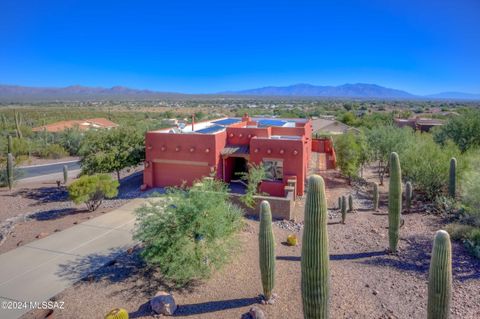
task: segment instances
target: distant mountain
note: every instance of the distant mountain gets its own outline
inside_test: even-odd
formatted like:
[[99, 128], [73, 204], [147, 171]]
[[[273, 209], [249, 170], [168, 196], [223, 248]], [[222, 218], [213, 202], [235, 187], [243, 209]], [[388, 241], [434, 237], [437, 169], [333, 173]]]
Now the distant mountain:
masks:
[[307, 97], [330, 98], [353, 98], [376, 99], [440, 99], [463, 100], [480, 100], [480, 94], [473, 94], [454, 92], [446, 92], [433, 95], [423, 96], [414, 95], [405, 91], [384, 87], [374, 84], [356, 83], [358, 84], [347, 84], [336, 86], [319, 86], [308, 84], [299, 84], [288, 86], [272, 86], [247, 90], [222, 92], [217, 94], [187, 94], [134, 89], [121, 86], [115, 86], [110, 88], [96, 87], [90, 87], [78, 85], [63, 87], [29, 87], [14, 85], [0, 85], [0, 101], [5, 102], [67, 101], [121, 100], [134, 100], [138, 101], [145, 100], [174, 99], [210, 99], [214, 97], [223, 98], [227, 96], [270, 97]]
[[440, 93], [426, 96], [427, 98], [438, 99], [443, 99], [462, 100], [480, 100], [480, 94], [475, 94], [459, 92], [444, 92]]
[[374, 84], [368, 84], [358, 83], [356, 84], [346, 84], [338, 86], [317, 86], [309, 84], [299, 84], [279, 87], [273, 86], [247, 90], [232, 92], [226, 92], [223, 94], [253, 95], [256, 96], [290, 96], [313, 97], [335, 97], [358, 98], [399, 98], [403, 99], [414, 98], [418, 98], [416, 96], [404, 91], [384, 87]]
[[0, 100], [7, 101], [27, 101], [78, 100], [117, 99], [130, 99], [134, 100], [143, 99], [155, 99], [181, 95], [177, 93], [161, 92], [146, 90], [141, 90], [133, 89], [121, 86], [116, 86], [109, 88], [95, 87], [91, 87], [76, 85], [58, 88], [54, 87], [29, 87], [13, 85], [0, 85]]

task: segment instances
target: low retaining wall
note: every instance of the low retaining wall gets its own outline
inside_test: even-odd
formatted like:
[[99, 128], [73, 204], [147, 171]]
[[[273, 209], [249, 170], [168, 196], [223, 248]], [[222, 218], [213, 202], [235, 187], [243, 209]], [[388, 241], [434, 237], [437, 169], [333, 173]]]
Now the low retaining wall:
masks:
[[255, 204], [253, 208], [248, 207], [239, 199], [243, 196], [239, 194], [230, 194], [230, 198], [232, 202], [238, 205], [243, 208], [248, 215], [255, 216], [259, 216], [260, 203], [264, 200], [268, 201], [270, 205], [273, 219], [282, 219], [289, 220], [293, 218], [293, 213], [295, 205], [294, 192], [293, 190], [286, 190], [286, 197], [260, 196], [254, 196]]

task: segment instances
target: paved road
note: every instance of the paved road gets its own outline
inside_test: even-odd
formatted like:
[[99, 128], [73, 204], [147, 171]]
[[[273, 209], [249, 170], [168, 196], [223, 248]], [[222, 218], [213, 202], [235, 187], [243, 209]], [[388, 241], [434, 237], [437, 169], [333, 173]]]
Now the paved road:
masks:
[[46, 175], [57, 173], [63, 173], [63, 165], [67, 165], [69, 171], [75, 171], [80, 169], [80, 163], [79, 159], [74, 161], [71, 161], [58, 163], [38, 165], [32, 166], [22, 166], [18, 168], [18, 170], [21, 176], [19, 179], [22, 179]]

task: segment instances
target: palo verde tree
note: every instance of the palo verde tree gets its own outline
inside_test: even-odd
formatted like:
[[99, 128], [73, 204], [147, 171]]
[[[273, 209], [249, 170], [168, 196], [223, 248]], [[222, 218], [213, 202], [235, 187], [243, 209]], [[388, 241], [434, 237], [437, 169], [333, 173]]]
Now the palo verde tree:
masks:
[[134, 128], [126, 127], [103, 131], [94, 131], [88, 132], [81, 144], [80, 153], [83, 157], [81, 162], [83, 174], [107, 173], [116, 172], [118, 181], [120, 178], [120, 170], [137, 165], [143, 161], [145, 156], [144, 137], [143, 131]]

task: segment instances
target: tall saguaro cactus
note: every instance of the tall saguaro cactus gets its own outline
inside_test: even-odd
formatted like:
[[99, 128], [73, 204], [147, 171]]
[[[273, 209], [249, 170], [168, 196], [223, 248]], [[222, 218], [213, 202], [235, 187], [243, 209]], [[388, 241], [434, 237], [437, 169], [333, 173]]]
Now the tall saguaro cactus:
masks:
[[413, 194], [413, 188], [411, 182], [407, 182], [405, 186], [405, 199], [406, 203], [405, 204], [407, 211], [410, 211], [412, 202]]
[[7, 181], [9, 189], [10, 191], [13, 187], [14, 178], [13, 165], [13, 155], [10, 153], [8, 153], [7, 158]]
[[453, 198], [455, 198], [456, 194], [456, 175], [457, 165], [457, 161], [455, 157], [452, 157], [450, 161], [449, 176], [449, 183], [448, 188], [449, 196]]
[[390, 156], [390, 174], [389, 193], [388, 197], [389, 201], [388, 205], [389, 213], [388, 217], [389, 223], [389, 246], [392, 253], [396, 253], [398, 244], [401, 213], [402, 205], [402, 194], [401, 171], [399, 156], [396, 152], [392, 152]]
[[341, 214], [342, 224], [345, 224], [347, 209], [347, 201], [345, 196], [342, 196]]
[[13, 143], [11, 135], [8, 135], [7, 140], [7, 154], [10, 153], [14, 154], [13, 153]]
[[14, 116], [16, 132], [17, 138], [23, 138], [22, 132], [20, 128], [21, 124], [21, 118], [19, 113], [15, 111]]
[[260, 209], [260, 219], [259, 242], [259, 254], [261, 277], [265, 300], [271, 299], [275, 281], [275, 244], [272, 226], [272, 218], [270, 204], [266, 201], [262, 201]]
[[354, 209], [353, 208], [353, 196], [350, 194], [349, 193], [348, 200], [348, 212], [352, 213]]
[[338, 209], [341, 210], [342, 204], [342, 198], [340, 197], [338, 197]]
[[429, 271], [427, 317], [427, 319], [445, 319], [449, 318], [452, 286], [452, 261], [450, 235], [444, 230], [438, 230], [435, 235]]
[[373, 188], [373, 207], [374, 211], [377, 211], [379, 206], [379, 187], [377, 183], [375, 182], [374, 181]]
[[64, 184], [67, 184], [68, 178], [68, 169], [67, 165], [64, 165], [63, 168], [63, 174]]
[[313, 175], [309, 179], [305, 210], [305, 222], [302, 245], [301, 268], [301, 285], [303, 309], [305, 319], [328, 319], [329, 287], [329, 260], [328, 245], [327, 222], [327, 207], [324, 182], [321, 176]]

